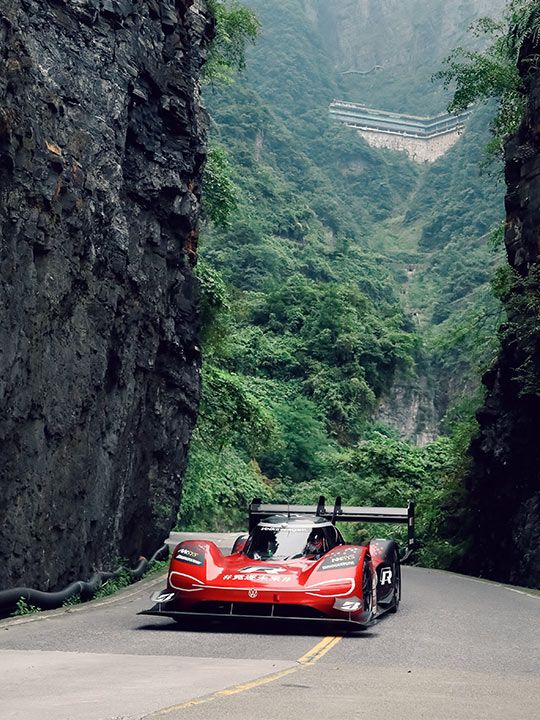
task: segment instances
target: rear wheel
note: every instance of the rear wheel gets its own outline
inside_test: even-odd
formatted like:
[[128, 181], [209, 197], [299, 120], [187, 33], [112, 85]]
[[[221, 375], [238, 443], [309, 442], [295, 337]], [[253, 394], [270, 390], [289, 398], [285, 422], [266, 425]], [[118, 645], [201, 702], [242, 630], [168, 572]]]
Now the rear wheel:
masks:
[[401, 593], [401, 572], [399, 556], [397, 551], [395, 549], [392, 564], [392, 569], [394, 581], [394, 598], [392, 606], [389, 608], [389, 612], [394, 613], [398, 611], [400, 601]]

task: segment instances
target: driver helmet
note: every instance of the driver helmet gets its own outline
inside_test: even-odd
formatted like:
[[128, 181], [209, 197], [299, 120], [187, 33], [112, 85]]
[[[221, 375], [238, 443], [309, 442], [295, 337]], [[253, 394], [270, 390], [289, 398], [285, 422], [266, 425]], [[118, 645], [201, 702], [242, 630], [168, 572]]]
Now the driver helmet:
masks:
[[259, 550], [259, 555], [260, 559], [271, 559], [274, 555], [276, 551], [278, 545], [275, 536], [269, 536]]
[[322, 554], [323, 550], [323, 539], [322, 534], [317, 532], [312, 534], [308, 539], [305, 550], [306, 554], [311, 555], [318, 555]]

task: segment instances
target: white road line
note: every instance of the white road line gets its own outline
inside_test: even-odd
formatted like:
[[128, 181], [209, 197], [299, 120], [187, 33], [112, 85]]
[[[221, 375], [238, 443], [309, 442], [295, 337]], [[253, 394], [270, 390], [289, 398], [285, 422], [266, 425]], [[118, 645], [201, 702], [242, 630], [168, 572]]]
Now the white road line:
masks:
[[540, 600], [540, 596], [539, 595], [535, 595], [524, 591], [513, 588], [502, 586], [503, 588], [512, 592], [513, 592], [524, 595], [528, 597]]

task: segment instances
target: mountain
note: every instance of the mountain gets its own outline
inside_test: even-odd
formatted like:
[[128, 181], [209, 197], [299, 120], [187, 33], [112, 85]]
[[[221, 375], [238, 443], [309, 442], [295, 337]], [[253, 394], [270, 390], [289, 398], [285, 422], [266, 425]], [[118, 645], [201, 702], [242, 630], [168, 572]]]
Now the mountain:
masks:
[[[227, 229], [207, 225], [201, 246], [201, 274], [207, 314], [216, 323], [206, 340], [202, 407], [184, 493], [181, 522], [192, 527], [235, 525], [240, 521], [243, 503], [253, 494], [308, 500], [323, 489], [359, 504], [398, 502], [418, 493], [419, 474], [425, 479], [426, 505], [432, 506], [438, 478], [449, 462], [449, 438], [434, 441], [443, 429], [442, 418], [457, 401], [470, 403], [480, 385], [479, 367], [487, 366], [494, 351], [500, 311], [488, 282], [502, 255], [492, 252], [487, 238], [503, 217], [503, 188], [480, 174], [480, 164], [492, 110], [485, 108], [475, 112], [460, 141], [441, 159], [430, 165], [415, 164], [406, 154], [372, 148], [352, 130], [334, 123], [327, 112], [330, 101], [354, 88], [363, 103], [405, 108], [421, 114], [443, 110], [449, 95], [430, 81], [442, 57], [466, 32], [458, 22], [482, 15], [486, 3], [468, 3], [463, 12], [435, 4], [454, 32], [442, 33], [430, 51], [421, 43], [426, 59], [422, 73], [409, 58], [399, 71], [343, 79], [337, 46], [326, 31], [341, 22], [343, 5], [288, 0], [278, 4], [250, 1], [262, 23], [261, 36], [248, 57], [247, 68], [231, 87], [206, 89], [205, 100], [212, 118], [211, 140], [227, 151], [239, 203]], [[406, 48], [415, 32], [405, 8], [395, 3], [382, 24], [353, 25], [359, 37], [372, 34], [382, 48], [396, 25], [409, 28], [401, 34]], [[427, 1], [418, 4], [418, 16], [437, 24], [441, 17]], [[389, 55], [409, 56], [396, 39]], [[351, 19], [369, 4], [351, 3]], [[411, 95], [412, 76], [419, 93]]]
[[[441, 354], [440, 348], [448, 346], [455, 329], [452, 319], [465, 315], [475, 323], [471, 307], [479, 293], [488, 323], [484, 336], [493, 335], [499, 315], [486, 287], [493, 269], [501, 262], [501, 251], [491, 252], [487, 237], [503, 216], [503, 187], [481, 173], [483, 148], [488, 139], [489, 108], [475, 113], [459, 143], [435, 163], [418, 167], [402, 153], [373, 150], [353, 130], [335, 125], [326, 113], [329, 101], [344, 92], [339, 59], [344, 42], [352, 53], [369, 52], [374, 62], [386, 48], [390, 70], [377, 75], [373, 87], [355, 75], [356, 88], [365, 104], [377, 105], [385, 92], [392, 95], [399, 108], [424, 113], [442, 110], [448, 96], [430, 77], [440, 67], [440, 60], [464, 35], [472, 20], [487, 11], [486, 2], [436, 3], [305, 2], [289, 0], [277, 7], [253, 0], [248, 4], [257, 12], [262, 24], [261, 36], [249, 57], [247, 72], [231, 88], [207, 94], [207, 101], [214, 120], [214, 131], [241, 167], [239, 185], [254, 207], [258, 204], [256, 173], [267, 166], [284, 178], [297, 202], [308, 206], [313, 221], [323, 223], [327, 250], [341, 242], [379, 256], [378, 267], [392, 275], [396, 295], [426, 343], [429, 357], [422, 365], [421, 375], [430, 374], [429, 383], [409, 379], [408, 402], [400, 408], [392, 401], [395, 416], [409, 416], [412, 405], [423, 405], [424, 426], [408, 429], [409, 437], [434, 437], [438, 421], [455, 398], [479, 385], [477, 345], [466, 348], [457, 361], [452, 347]], [[426, 104], [409, 108], [405, 103], [410, 98], [411, 76]], [[439, 28], [432, 42], [427, 42], [417, 26]], [[388, 41], [397, 25], [399, 39], [388, 53]], [[483, 356], [491, 356], [492, 347], [482, 349]], [[392, 423], [392, 413], [382, 412]], [[502, 1], [490, 9], [502, 8]]]
[[[306, 17], [320, 37], [334, 70], [341, 94], [351, 100], [358, 100], [389, 110], [427, 115], [441, 110], [444, 105], [444, 92], [429, 83], [434, 70], [453, 48], [464, 43], [470, 45], [469, 28], [478, 17], [498, 15], [506, 5], [505, 0], [460, 0], [450, 3], [444, 0], [344, 0], [304, 0], [302, 4]], [[260, 2], [256, 8], [261, 11]]]

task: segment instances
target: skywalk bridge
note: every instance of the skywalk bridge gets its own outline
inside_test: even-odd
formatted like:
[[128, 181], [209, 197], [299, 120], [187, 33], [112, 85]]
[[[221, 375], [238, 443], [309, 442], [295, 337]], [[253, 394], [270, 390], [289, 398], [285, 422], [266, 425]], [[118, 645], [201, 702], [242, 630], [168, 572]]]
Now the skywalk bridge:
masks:
[[330, 114], [335, 120], [355, 129], [373, 146], [405, 151], [415, 160], [420, 162], [433, 161], [445, 153], [458, 139], [470, 114], [470, 110], [456, 116], [444, 113], [429, 117], [416, 116], [402, 113], [394, 113], [371, 108], [359, 103], [334, 100], [329, 107]]

